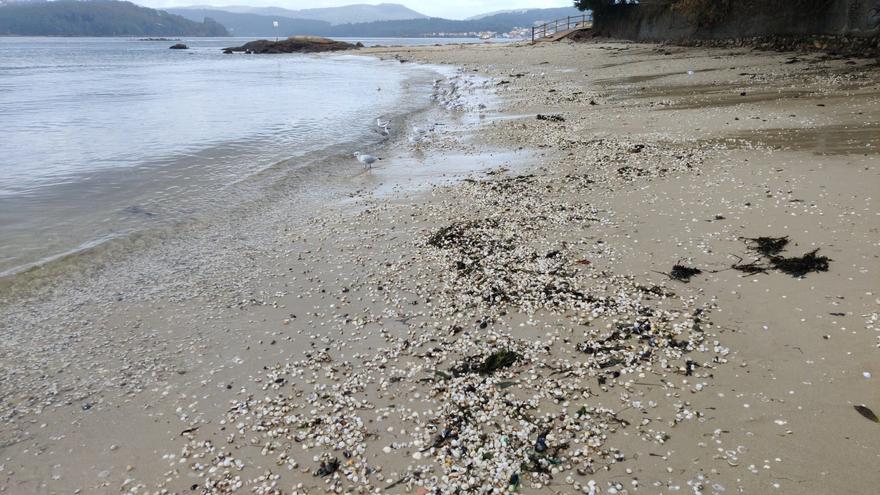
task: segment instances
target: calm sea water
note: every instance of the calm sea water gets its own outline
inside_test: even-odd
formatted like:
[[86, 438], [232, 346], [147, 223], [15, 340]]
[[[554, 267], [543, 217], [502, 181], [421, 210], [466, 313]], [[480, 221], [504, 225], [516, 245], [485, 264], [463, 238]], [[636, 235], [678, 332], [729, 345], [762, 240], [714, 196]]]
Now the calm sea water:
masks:
[[[427, 78], [436, 77], [424, 68], [354, 56], [322, 57], [299, 55], [258, 56], [223, 55], [219, 48], [241, 44], [244, 40], [227, 38], [184, 40], [191, 50], [169, 50], [170, 42], [149, 42], [125, 39], [0, 38], [0, 275], [9, 273], [164, 222], [177, 221], [232, 201], [231, 186], [280, 163], [296, 168], [298, 158], [328, 150], [346, 151], [378, 141], [375, 119], [415, 110], [428, 104]], [[433, 43], [437, 40], [368, 40], [368, 44]]]

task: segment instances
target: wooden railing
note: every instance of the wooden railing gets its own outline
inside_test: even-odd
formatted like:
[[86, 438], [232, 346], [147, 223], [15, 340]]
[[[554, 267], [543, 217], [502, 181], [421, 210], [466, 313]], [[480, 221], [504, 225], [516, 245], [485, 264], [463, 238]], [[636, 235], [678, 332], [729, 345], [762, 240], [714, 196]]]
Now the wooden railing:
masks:
[[592, 26], [592, 16], [583, 13], [583, 15], [558, 19], [539, 26], [532, 27], [532, 42], [545, 38], [551, 37], [558, 33], [580, 28], [587, 28]]

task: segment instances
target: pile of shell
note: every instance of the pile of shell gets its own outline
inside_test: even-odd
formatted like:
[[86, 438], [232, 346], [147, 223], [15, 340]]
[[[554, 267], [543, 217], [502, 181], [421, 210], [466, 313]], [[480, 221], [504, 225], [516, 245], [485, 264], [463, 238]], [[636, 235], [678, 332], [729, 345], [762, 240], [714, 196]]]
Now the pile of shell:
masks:
[[217, 434], [206, 440], [204, 429], [187, 433], [189, 443], [173, 461], [175, 469], [184, 464], [199, 481], [192, 486], [204, 493], [303, 493], [318, 488], [337, 493], [368, 493], [397, 488], [428, 493], [506, 493], [524, 486], [536, 488], [561, 481], [582, 493], [624, 493], [621, 482], [601, 486], [593, 476], [627, 459], [627, 453], [610, 444], [620, 429], [650, 444], [663, 444], [676, 424], [701, 417], [681, 399], [662, 404], [645, 398], [636, 381], [650, 377], [674, 397], [690, 379], [698, 382], [690, 392], [699, 393], [714, 366], [725, 361], [728, 350], [711, 338], [708, 309], [659, 287], [641, 287], [632, 277], [608, 271], [616, 249], [586, 235], [593, 225], [614, 225], [613, 213], [597, 210], [585, 198], [600, 187], [673, 172], [697, 172], [700, 158], [669, 148], [608, 140], [582, 142], [563, 126], [544, 137], [562, 146], [571, 141], [583, 166], [565, 175], [508, 175], [494, 171], [487, 180], [459, 184], [453, 201], [422, 204], [407, 218], [451, 219], [422, 232], [397, 255], [366, 250], [333, 263], [377, 267], [349, 288], [385, 305], [382, 312], [329, 318], [332, 333], [393, 321], [403, 326], [401, 331], [381, 331], [382, 345], [367, 351], [354, 338], [335, 340], [313, 334], [313, 342], [336, 343], [310, 353], [307, 359], [280, 364], [258, 379], [262, 392], [232, 403], [220, 428], [225, 445], [219, 447]]

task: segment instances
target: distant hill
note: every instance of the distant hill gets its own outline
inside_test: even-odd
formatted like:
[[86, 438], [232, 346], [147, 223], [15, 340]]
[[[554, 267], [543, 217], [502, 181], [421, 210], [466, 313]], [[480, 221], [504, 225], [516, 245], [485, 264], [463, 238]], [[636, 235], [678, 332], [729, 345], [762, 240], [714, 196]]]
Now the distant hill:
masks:
[[519, 13], [523, 13], [530, 9], [511, 9], [509, 10], [502, 10], [490, 12], [485, 13], [465, 18], [464, 20], [477, 20], [485, 18], [491, 16], [501, 14]]
[[237, 13], [205, 8], [176, 8], [167, 10], [172, 13], [193, 21], [200, 22], [207, 18], [213, 19], [226, 27], [231, 35], [245, 37], [274, 36], [276, 31], [273, 27], [273, 21], [277, 21], [279, 25], [276, 33], [280, 36], [287, 36], [297, 34], [303, 34], [323, 36], [332, 29], [332, 25], [328, 22], [304, 19], [295, 19], [278, 16], [270, 16], [247, 13]]
[[[513, 27], [529, 27], [540, 22], [546, 22], [569, 17], [574, 17], [583, 15], [584, 13], [573, 7], [561, 7], [560, 8], [530, 9], [506, 11], [483, 16], [478, 16], [474, 19], [466, 20], [460, 22], [473, 22], [491, 24], [498, 26], [510, 25]], [[503, 29], [496, 30], [492, 31], [503, 31]]]
[[573, 7], [562, 7], [558, 8], [532, 9], [518, 9], [504, 10], [486, 13], [466, 18], [467, 21], [479, 20], [500, 15], [509, 15], [522, 16], [530, 18], [534, 18], [545, 21], [568, 17], [569, 16], [573, 17], [582, 15], [584, 13]]
[[85, 1], [60, 0], [49, 2], [13, 2], [0, 5], [0, 35], [49, 36], [227, 36], [228, 32], [222, 25], [209, 19], [197, 22], [162, 11], [141, 7], [129, 2], [110, 0], [97, 0]]
[[206, 17], [211, 17], [225, 26], [235, 36], [272, 36], [276, 33], [272, 27], [272, 21], [276, 19], [279, 23], [278, 36], [287, 36], [297, 34], [330, 37], [422, 37], [437, 33], [508, 32], [515, 28], [527, 28], [540, 21], [551, 21], [555, 19], [581, 15], [583, 13], [573, 8], [540, 9], [520, 10], [490, 15], [473, 20], [453, 20], [438, 18], [425, 18], [352, 23], [337, 25], [321, 21], [244, 13], [235, 13], [213, 8], [168, 9], [169, 11], [195, 21], [201, 21]]
[[377, 5], [355, 4], [338, 7], [324, 8], [314, 8], [298, 10], [292, 10], [276, 7], [255, 7], [241, 6], [219, 7], [204, 6], [190, 7], [182, 7], [178, 9], [168, 9], [169, 11], [187, 9], [204, 9], [221, 10], [236, 13], [286, 17], [287, 18], [323, 21], [332, 24], [362, 23], [379, 21], [427, 18], [427, 16], [399, 4], [382, 3]]

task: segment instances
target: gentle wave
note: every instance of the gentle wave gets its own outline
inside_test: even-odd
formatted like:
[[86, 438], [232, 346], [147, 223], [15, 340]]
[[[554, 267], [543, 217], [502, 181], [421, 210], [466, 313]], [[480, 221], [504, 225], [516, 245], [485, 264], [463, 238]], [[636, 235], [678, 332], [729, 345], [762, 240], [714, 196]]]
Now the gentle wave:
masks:
[[[380, 140], [374, 119], [392, 109], [401, 114], [428, 105], [427, 84], [410, 84], [412, 78], [430, 79], [426, 69], [360, 57], [260, 56], [227, 56], [216, 50], [217, 40], [186, 42], [197, 49], [183, 57], [159, 43], [121, 43], [117, 40], [4, 40], [0, 40], [0, 69], [25, 71], [5, 81], [0, 97], [0, 125], [5, 131], [0, 153], [0, 275], [19, 273], [52, 264], [61, 267], [89, 252], [109, 251], [134, 239], [142, 245], [150, 232], [165, 235], [182, 225], [207, 219], [224, 209], [259, 199], [266, 190], [250, 179], [299, 168], [317, 155], [347, 152]], [[34, 57], [31, 71], [17, 66], [26, 57]], [[69, 63], [69, 59], [86, 60], [83, 64]]]

